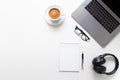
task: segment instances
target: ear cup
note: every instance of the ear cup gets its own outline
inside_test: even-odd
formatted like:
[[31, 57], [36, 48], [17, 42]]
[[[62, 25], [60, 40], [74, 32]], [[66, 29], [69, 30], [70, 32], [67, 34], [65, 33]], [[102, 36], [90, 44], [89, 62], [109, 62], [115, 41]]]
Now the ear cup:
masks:
[[96, 66], [98, 65], [99, 66], [105, 63], [106, 61], [102, 55], [99, 56], [93, 59], [93, 62], [92, 60], [93, 65], [97, 65]]
[[106, 70], [106, 67], [102, 66], [94, 66], [93, 68], [95, 71], [96, 72], [100, 74], [104, 74]]

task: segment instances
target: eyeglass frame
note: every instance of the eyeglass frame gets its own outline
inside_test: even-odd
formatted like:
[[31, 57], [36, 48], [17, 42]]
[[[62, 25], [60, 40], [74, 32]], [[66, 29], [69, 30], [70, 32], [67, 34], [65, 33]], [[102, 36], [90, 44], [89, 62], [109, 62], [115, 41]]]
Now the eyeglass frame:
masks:
[[[78, 26], [75, 27], [74, 31], [77, 35], [80, 36], [83, 41], [87, 41], [91, 39], [80, 28], [78, 28]], [[79, 30], [81, 33], [78, 33], [77, 30]], [[85, 39], [82, 38], [82, 36], [85, 36]], [[81, 36], [80, 35], [81, 35]]]

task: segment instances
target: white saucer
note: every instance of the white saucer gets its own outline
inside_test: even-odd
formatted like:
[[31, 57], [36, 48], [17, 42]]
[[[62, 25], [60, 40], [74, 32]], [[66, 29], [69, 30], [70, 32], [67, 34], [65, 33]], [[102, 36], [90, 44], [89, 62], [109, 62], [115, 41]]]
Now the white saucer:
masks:
[[[65, 17], [63, 10], [60, 6], [54, 5], [53, 5], [49, 7], [46, 12], [45, 17], [46, 22], [51, 25], [60, 25], [63, 21], [64, 23]], [[48, 18], [48, 13], [51, 8], [58, 8], [59, 9], [61, 13], [61, 17], [58, 21], [54, 21], [50, 20], [49, 16]]]

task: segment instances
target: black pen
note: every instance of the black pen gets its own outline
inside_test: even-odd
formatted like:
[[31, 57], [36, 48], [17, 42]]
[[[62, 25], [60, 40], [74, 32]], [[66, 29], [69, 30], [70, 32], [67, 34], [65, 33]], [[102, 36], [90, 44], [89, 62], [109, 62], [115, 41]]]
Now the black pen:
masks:
[[83, 66], [84, 62], [84, 53], [82, 51], [82, 65], [81, 66], [83, 71], [84, 68], [84, 64]]

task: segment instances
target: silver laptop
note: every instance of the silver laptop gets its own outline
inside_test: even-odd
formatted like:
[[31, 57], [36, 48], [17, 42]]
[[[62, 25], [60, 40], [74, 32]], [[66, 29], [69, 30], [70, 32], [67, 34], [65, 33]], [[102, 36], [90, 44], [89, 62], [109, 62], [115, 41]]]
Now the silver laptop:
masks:
[[83, 4], [72, 13], [72, 17], [89, 33], [102, 47], [104, 47], [112, 40], [115, 35], [117, 35], [120, 30], [120, 1], [118, 0], [86, 0]]

